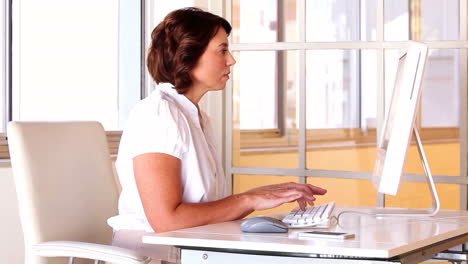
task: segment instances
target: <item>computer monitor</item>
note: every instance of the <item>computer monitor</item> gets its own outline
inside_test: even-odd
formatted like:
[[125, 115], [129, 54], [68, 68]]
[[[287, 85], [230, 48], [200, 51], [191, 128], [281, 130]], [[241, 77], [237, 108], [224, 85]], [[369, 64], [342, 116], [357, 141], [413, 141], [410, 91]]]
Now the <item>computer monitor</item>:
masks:
[[431, 216], [436, 214], [440, 208], [440, 204], [435, 185], [428, 164], [415, 122], [419, 102], [421, 93], [421, 86], [427, 57], [428, 49], [427, 45], [419, 42], [409, 41], [406, 48], [402, 50], [398, 63], [397, 73], [390, 103], [380, 135], [377, 150], [377, 157], [374, 172], [374, 180], [378, 182], [378, 192], [385, 194], [395, 195], [397, 194], [404, 170], [407, 153], [411, 139], [412, 134], [414, 134], [419, 152], [432, 194], [433, 206], [429, 209], [407, 209], [383, 210], [376, 213], [380, 215], [414, 215]]

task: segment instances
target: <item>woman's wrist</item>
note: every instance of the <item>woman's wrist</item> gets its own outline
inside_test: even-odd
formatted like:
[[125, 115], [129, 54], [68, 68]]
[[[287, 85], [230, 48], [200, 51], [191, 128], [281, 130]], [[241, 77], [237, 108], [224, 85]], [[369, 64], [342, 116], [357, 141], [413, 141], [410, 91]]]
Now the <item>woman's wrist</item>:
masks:
[[245, 193], [235, 194], [234, 197], [238, 202], [241, 208], [245, 209], [245, 213], [249, 214], [255, 210], [254, 205], [254, 204], [251, 199], [251, 197], [248, 193], [244, 192]]

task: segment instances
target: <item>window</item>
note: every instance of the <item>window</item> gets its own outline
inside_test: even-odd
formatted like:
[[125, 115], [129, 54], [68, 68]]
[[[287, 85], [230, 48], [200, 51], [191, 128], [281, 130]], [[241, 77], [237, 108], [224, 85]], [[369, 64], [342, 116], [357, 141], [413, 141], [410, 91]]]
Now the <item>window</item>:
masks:
[[[152, 28], [169, 12], [175, 9], [187, 6], [196, 6], [206, 10], [210, 8], [220, 8], [206, 0], [182, 1], [172, 2], [151, 0], [145, 1], [122, 0], [116, 1], [105, 0], [98, 3], [88, 0], [83, 1], [55, 0], [31, 1], [33, 0], [18, 1], [12, 0], [12, 37], [4, 36], [1, 49], [9, 48], [8, 41], [13, 41], [11, 57], [6, 52], [2, 52], [2, 69], [1, 73], [2, 87], [2, 100], [0, 106], [0, 127], [4, 133], [8, 120], [99, 120], [108, 132], [111, 153], [117, 153], [121, 132], [128, 114], [135, 103], [149, 93], [154, 85], [146, 73], [145, 52]], [[4, 139], [0, 144], [0, 157], [8, 158], [7, 143]], [[8, 34], [8, 25], [1, 24], [5, 34]], [[9, 15], [8, 10], [1, 10], [2, 17]], [[7, 77], [12, 73], [12, 88], [8, 86], [10, 81]], [[12, 65], [10, 65], [8, 58], [12, 58]]]
[[[254, 186], [283, 181], [309, 182], [329, 188], [329, 194], [320, 201], [325, 203], [332, 200], [344, 205], [381, 205], [409, 207], [425, 207], [429, 202], [417, 194], [426, 192], [423, 171], [415, 146], [411, 146], [407, 161], [406, 180], [398, 197], [379, 196], [370, 179], [374, 164], [378, 129], [383, 121], [395, 76], [397, 56], [405, 41], [412, 39], [427, 42], [430, 50], [424, 81], [418, 120], [425, 148], [442, 200], [442, 207], [448, 209], [466, 208], [466, 168], [463, 146], [459, 130], [463, 129], [466, 107], [461, 95], [466, 88], [466, 56], [467, 32], [460, 32], [467, 24], [465, 7], [458, 0], [444, 1], [429, 0], [393, 1], [336, 1], [266, 0], [253, 6], [246, 0], [227, 1], [227, 15], [233, 24], [232, 47], [237, 61], [230, 84], [226, 90], [227, 110], [226, 169], [232, 178], [233, 192], [240, 192]], [[270, 212], [292, 209], [287, 206]]]
[[107, 130], [114, 130], [119, 129], [118, 115], [118, 53], [119, 7], [117, 1], [67, 1], [55, 0], [39, 1], [28, 0], [24, 1], [14, 1], [13, 30], [13, 65], [12, 110], [13, 120], [96, 120], [101, 122]]
[[[5, 69], [13, 74], [11, 90], [4, 86], [2, 99], [6, 102], [2, 110], [7, 110], [2, 119], [4, 124], [11, 119], [16, 120], [96, 120], [101, 122], [107, 130], [121, 130], [126, 115], [125, 106], [132, 105], [141, 98], [140, 91], [140, 24], [141, 10], [139, 2], [125, 0], [115, 1], [101, 1], [97, 4], [92, 1], [58, 1], [54, 0], [34, 1], [25, 1], [5, 1], [12, 4], [12, 47], [12, 65], [7, 65]], [[128, 77], [132, 68], [137, 77], [132, 84]], [[130, 59], [136, 57], [136, 63]], [[8, 41], [8, 34], [4, 39]]]
[[[141, 47], [141, 6], [139, 1], [122, 0], [118, 1], [101, 1], [97, 3], [90, 1], [59, 1], [55, 0], [33, 1], [19, 1], [11, 0], [6, 2], [2, 15], [7, 19], [2, 19], [3, 34], [2, 51], [2, 99], [0, 105], [2, 132], [6, 131], [6, 123], [11, 120], [96, 120], [101, 122], [107, 130], [118, 130], [122, 128], [129, 110], [141, 97], [141, 65], [140, 61]], [[107, 131], [111, 154], [117, 152], [121, 131]], [[9, 158], [6, 137], [3, 133], [0, 145], [0, 158]]]

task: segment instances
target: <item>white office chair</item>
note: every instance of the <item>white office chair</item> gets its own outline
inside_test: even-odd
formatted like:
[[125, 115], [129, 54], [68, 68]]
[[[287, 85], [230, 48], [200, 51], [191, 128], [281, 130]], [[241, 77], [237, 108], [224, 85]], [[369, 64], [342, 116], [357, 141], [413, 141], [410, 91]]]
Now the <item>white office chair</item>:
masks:
[[112, 229], [105, 223], [108, 218], [117, 214], [118, 191], [114, 176], [105, 133], [100, 123], [96, 122], [9, 122], [7, 132], [14, 179], [18, 199], [20, 216], [25, 242], [25, 264], [59, 263], [65, 263], [63, 258], [47, 259], [43, 257], [69, 257], [69, 263], [73, 263], [75, 258], [94, 259], [96, 264], [100, 262], [145, 264], [151, 260], [147, 257], [141, 256], [131, 250], [109, 246], [112, 239]]

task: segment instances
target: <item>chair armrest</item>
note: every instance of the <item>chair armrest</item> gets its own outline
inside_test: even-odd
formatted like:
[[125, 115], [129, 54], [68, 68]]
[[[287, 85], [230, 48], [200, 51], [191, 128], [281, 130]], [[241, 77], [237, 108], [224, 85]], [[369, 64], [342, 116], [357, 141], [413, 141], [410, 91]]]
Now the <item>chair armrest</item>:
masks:
[[32, 247], [36, 254], [43, 257], [73, 257], [91, 259], [109, 262], [119, 264], [145, 264], [152, 260], [148, 257], [139, 255], [135, 251], [114, 246], [73, 241], [49, 241], [37, 244]]

